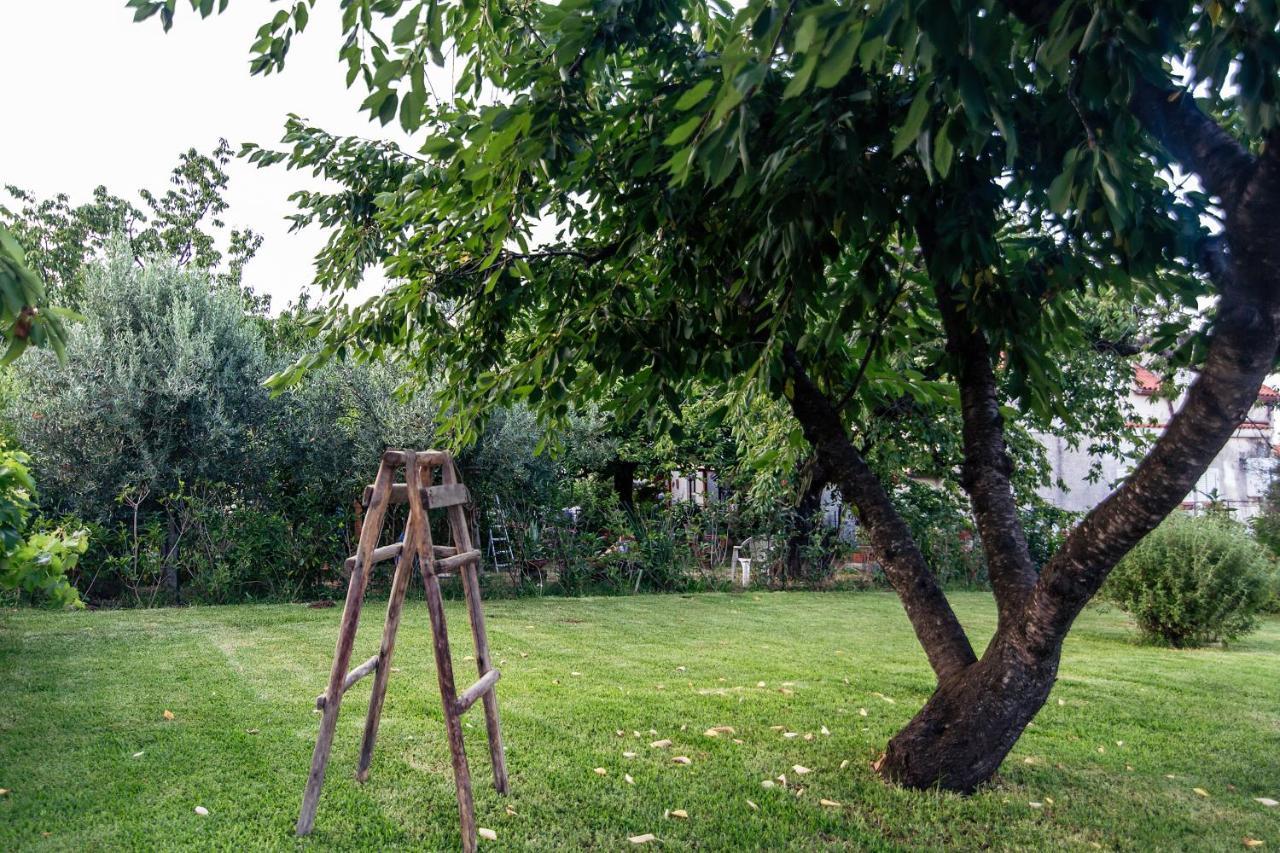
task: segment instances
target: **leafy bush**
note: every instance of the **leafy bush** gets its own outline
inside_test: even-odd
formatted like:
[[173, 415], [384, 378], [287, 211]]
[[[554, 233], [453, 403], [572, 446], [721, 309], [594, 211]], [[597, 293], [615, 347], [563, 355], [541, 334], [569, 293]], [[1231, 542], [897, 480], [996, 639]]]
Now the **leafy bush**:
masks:
[[1104, 589], [1104, 595], [1134, 616], [1145, 640], [1180, 648], [1201, 646], [1209, 642], [1234, 640], [1256, 628], [1256, 617], [1268, 594], [1269, 561], [1265, 550], [1239, 525], [1223, 518], [1177, 515], [1170, 518], [1138, 544], [1115, 568]]
[[0, 449], [0, 591], [12, 591], [54, 604], [70, 606], [82, 606], [78, 594], [67, 578], [67, 573], [74, 568], [80, 556], [86, 550], [87, 535], [84, 530], [67, 531], [61, 528], [28, 532], [28, 523], [33, 504], [31, 496], [35, 489], [35, 484], [27, 468], [28, 460], [25, 454], [11, 449]]

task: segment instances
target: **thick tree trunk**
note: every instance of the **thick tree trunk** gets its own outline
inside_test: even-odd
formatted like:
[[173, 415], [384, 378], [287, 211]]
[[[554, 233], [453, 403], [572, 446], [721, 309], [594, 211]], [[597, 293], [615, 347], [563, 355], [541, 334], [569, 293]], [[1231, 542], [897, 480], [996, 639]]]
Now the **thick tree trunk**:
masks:
[[885, 779], [913, 788], [940, 788], [969, 793], [993, 776], [1025, 728], [1045, 702], [1056, 678], [1061, 646], [1047, 654], [1029, 655], [1014, 638], [997, 637], [980, 660], [961, 673], [943, 682], [909, 724], [892, 738], [883, 757], [875, 765]]

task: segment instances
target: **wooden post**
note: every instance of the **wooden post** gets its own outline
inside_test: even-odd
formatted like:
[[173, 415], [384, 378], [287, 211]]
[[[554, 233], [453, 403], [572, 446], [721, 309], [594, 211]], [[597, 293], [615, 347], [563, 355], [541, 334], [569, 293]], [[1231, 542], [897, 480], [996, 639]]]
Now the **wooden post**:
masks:
[[[460, 567], [474, 645], [478, 672], [482, 679], [493, 669], [488, 642], [478, 578], [478, 561], [471, 561]], [[495, 787], [500, 794], [508, 792], [508, 777], [501, 731], [496, 691], [491, 689], [483, 693], [483, 704]], [[467, 515], [464, 505], [451, 505], [447, 509], [454, 545], [460, 555], [473, 549]], [[442, 462], [442, 483], [446, 485], [458, 484], [458, 476], [452, 456], [446, 456]]]
[[460, 831], [464, 852], [471, 853], [476, 849], [477, 837], [471, 781], [465, 750], [461, 721], [457, 711], [457, 700], [442, 597], [435, 571], [430, 529], [418, 487], [420, 468], [415, 463], [406, 469], [407, 492], [410, 509], [410, 524], [417, 533], [414, 545], [422, 572], [433, 638], [433, 647], [447, 735], [455, 777], [456, 795], [460, 818]]
[[326, 700], [296, 829], [299, 837], [311, 833], [341, 703], [343, 685], [349, 665], [372, 555], [380, 535], [395, 463], [389, 460], [389, 454], [384, 456], [379, 469], [369, 507], [362, 528], [355, 561], [350, 580], [330, 677], [325, 694]]
[[408, 584], [412, 576], [415, 557], [417, 532], [411, 518], [406, 527], [400, 555], [397, 559], [393, 583], [388, 603], [386, 621], [378, 657], [378, 664], [372, 689], [369, 708], [361, 745], [356, 775], [358, 781], [363, 782], [367, 780], [390, 672], [390, 666]]

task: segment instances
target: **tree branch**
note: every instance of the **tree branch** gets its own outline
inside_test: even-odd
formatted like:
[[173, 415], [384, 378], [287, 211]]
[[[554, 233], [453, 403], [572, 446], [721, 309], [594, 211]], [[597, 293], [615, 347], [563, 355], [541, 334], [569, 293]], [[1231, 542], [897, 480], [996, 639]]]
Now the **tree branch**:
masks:
[[[1000, 627], [1017, 623], [1025, 600], [1034, 586], [1037, 576], [1019, 517], [1011, 480], [1013, 465], [1007, 450], [1000, 407], [1001, 398], [985, 336], [969, 324], [959, 311], [948, 285], [938, 280], [935, 286], [949, 353], [953, 362], [961, 401], [963, 452], [961, 484], [970, 497], [987, 562], [992, 588], [996, 598]], [[927, 263], [929, 256], [928, 241], [922, 238]]]
[[1139, 77], [1129, 106], [1142, 125], [1179, 163], [1184, 169], [1197, 175], [1208, 192], [1222, 200], [1225, 208], [1236, 202], [1254, 167], [1254, 159], [1242, 145], [1196, 105], [1194, 97], [1186, 90], [1159, 87]]
[[[1195, 173], [1209, 193], [1218, 197], [1227, 207], [1235, 202], [1253, 167], [1253, 158], [1239, 142], [1196, 105], [1194, 97], [1184, 89], [1155, 84], [1138, 76], [1129, 106], [1142, 125], [1186, 171]], [[1062, 0], [1005, 0], [1005, 5], [1028, 26], [1039, 27], [1048, 25]]]
[[1081, 608], [1100, 587], [1116, 562], [1183, 500], [1252, 407], [1280, 343], [1280, 246], [1274, 238], [1274, 223], [1280, 220], [1280, 146], [1269, 146], [1241, 191], [1228, 222], [1226, 254], [1216, 245], [1208, 268], [1220, 274], [1221, 302], [1215, 318], [1206, 361], [1181, 408], [1130, 477], [1077, 526], [1045, 568], [1027, 604], [1026, 633], [1030, 650], [1049, 648], [1062, 637]]
[[840, 416], [826, 396], [811, 381], [792, 346], [787, 346], [783, 356], [794, 386], [789, 403], [806, 436], [819, 457], [831, 481], [839, 485], [843, 497], [854, 505], [859, 520], [869, 531], [888, 578], [902, 602], [916, 634], [940, 682], [946, 681], [976, 662], [975, 652], [905, 523], [875, 473], [851, 443]]

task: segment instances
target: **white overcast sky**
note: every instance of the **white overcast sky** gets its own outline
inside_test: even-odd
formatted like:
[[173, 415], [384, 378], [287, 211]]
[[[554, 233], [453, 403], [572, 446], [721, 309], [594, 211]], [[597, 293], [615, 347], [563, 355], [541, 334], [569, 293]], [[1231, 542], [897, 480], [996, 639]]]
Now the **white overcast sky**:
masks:
[[[121, 0], [0, 0], [0, 76], [5, 94], [4, 119], [0, 123], [0, 184], [17, 184], [43, 197], [62, 191], [83, 202], [98, 184], [137, 203], [136, 191], [144, 187], [163, 190], [179, 153], [193, 146], [207, 152], [224, 136], [236, 148], [245, 140], [268, 144], [279, 141], [287, 113], [294, 112], [333, 132], [406, 140], [395, 124], [384, 129], [358, 112], [362, 89], [345, 89], [345, 67], [337, 58], [340, 37], [337, 4], [320, 4], [304, 34], [294, 40], [284, 73], [251, 77], [248, 71], [249, 49], [257, 27], [280, 7], [264, 0], [236, 0], [224, 14], [201, 21], [183, 0], [173, 29], [165, 35], [156, 17], [137, 25]], [[261, 171], [238, 159], [230, 165], [228, 226], [249, 226], [266, 238], [262, 249], [245, 273], [254, 290], [271, 295], [273, 310], [279, 311], [311, 281], [312, 257], [323, 241], [318, 230], [289, 235], [284, 217], [293, 210], [287, 194], [314, 179], [279, 167]], [[376, 279], [362, 291], [377, 290]]]

